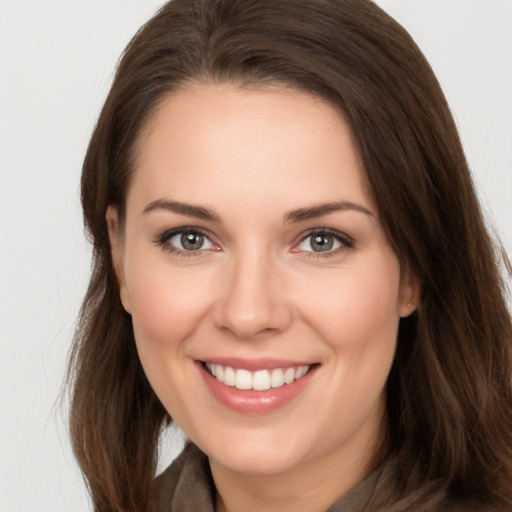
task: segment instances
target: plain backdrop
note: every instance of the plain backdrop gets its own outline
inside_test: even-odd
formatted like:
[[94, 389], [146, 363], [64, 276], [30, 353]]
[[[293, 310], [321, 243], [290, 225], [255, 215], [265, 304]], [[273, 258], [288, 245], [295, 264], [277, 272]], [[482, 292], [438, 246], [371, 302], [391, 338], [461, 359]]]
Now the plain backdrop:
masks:
[[[162, 2], [153, 0], [0, 0], [0, 511], [5, 512], [69, 512], [90, 510], [84, 486], [70, 451], [65, 422], [66, 407], [58, 402], [77, 310], [86, 285], [89, 269], [89, 250], [83, 235], [78, 189], [81, 161], [93, 126], [110, 83], [117, 59], [131, 36]], [[484, 206], [510, 252], [512, 239], [512, 0], [382, 0], [377, 2], [406, 27], [423, 50], [439, 78], [454, 113]], [[179, 437], [169, 439], [161, 465], [172, 459], [180, 445]]]

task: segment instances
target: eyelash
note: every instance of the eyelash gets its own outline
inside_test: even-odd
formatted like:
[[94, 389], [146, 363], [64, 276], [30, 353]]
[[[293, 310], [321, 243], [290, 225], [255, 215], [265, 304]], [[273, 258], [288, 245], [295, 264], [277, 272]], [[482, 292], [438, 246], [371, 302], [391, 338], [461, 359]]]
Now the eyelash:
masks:
[[212, 241], [212, 236], [207, 232], [199, 228], [191, 227], [183, 227], [164, 231], [164, 232], [157, 236], [154, 242], [158, 246], [169, 253], [174, 254], [180, 257], [197, 257], [205, 254], [204, 253], [205, 249], [200, 249], [196, 251], [189, 251], [177, 248], [168, 242], [176, 235], [182, 235], [186, 233], [201, 235], [213, 245], [217, 245]]
[[[294, 253], [302, 253], [303, 257], [312, 258], [327, 258], [335, 256], [342, 252], [354, 247], [354, 240], [349, 236], [338, 231], [327, 228], [318, 228], [309, 231], [300, 238], [299, 242], [295, 243], [291, 251]], [[170, 239], [177, 235], [181, 235], [188, 233], [201, 235], [213, 245], [217, 246], [212, 240], [212, 236], [206, 231], [200, 228], [190, 227], [182, 227], [164, 231], [158, 235], [154, 241], [155, 244], [169, 253], [174, 254], [180, 257], [198, 257], [204, 255], [204, 251], [210, 249], [199, 249], [195, 251], [189, 251], [177, 248], [169, 243]], [[307, 251], [297, 249], [304, 241], [316, 235], [327, 235], [333, 237], [336, 241], [340, 243], [340, 247], [323, 252]]]
[[[354, 247], [355, 241], [349, 236], [338, 231], [327, 228], [318, 228], [311, 230], [301, 237], [300, 241], [294, 245], [292, 252], [302, 252], [304, 257], [311, 258], [327, 258], [336, 256], [341, 252], [345, 251]], [[340, 247], [333, 250], [329, 250], [324, 252], [306, 251], [301, 251], [295, 249], [308, 239], [316, 235], [328, 235], [334, 238], [338, 242], [340, 243]]]

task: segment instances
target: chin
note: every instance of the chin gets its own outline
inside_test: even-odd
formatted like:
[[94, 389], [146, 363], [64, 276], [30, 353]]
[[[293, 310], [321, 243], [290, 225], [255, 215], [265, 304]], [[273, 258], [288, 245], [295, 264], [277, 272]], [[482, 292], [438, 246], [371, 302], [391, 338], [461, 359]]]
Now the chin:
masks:
[[285, 472], [299, 465], [304, 455], [304, 449], [299, 446], [297, 442], [289, 438], [284, 441], [280, 439], [268, 439], [276, 434], [250, 436], [252, 435], [240, 433], [227, 437], [226, 442], [220, 442], [219, 438], [215, 439], [215, 443], [210, 442], [202, 443], [196, 443], [208, 456], [211, 462], [222, 466], [240, 474], [269, 475]]

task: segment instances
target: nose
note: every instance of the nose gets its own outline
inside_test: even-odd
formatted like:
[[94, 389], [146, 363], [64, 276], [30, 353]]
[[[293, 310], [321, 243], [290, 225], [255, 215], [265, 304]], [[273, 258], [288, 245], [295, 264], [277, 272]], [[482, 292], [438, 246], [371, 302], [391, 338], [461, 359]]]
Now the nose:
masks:
[[236, 261], [232, 261], [230, 266], [223, 275], [223, 283], [220, 288], [221, 292], [214, 307], [214, 317], [217, 327], [230, 332], [240, 339], [248, 340], [281, 332], [288, 328], [292, 320], [292, 309], [286, 297], [286, 292], [282, 276], [277, 263], [273, 262], [266, 254], [252, 252], [240, 257]]

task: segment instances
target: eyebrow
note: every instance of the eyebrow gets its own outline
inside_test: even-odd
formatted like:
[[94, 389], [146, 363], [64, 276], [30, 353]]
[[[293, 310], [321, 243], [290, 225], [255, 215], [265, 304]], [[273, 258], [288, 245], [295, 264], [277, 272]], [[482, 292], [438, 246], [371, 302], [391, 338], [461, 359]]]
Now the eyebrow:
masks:
[[206, 220], [217, 222], [221, 221], [220, 217], [213, 211], [201, 206], [174, 201], [170, 201], [162, 199], [154, 200], [146, 206], [143, 211], [144, 214], [158, 210], [163, 210], [179, 214]]
[[284, 218], [286, 223], [296, 223], [320, 217], [331, 213], [352, 210], [362, 213], [371, 217], [374, 217], [373, 213], [363, 206], [358, 204], [347, 201], [342, 201], [340, 202], [336, 202], [314, 205], [310, 207], [293, 210], [287, 213]]
[[[347, 201], [341, 201], [314, 205], [310, 207], [293, 210], [285, 214], [284, 219], [285, 223], [298, 223], [303, 221], [317, 218], [331, 213], [349, 210], [353, 210], [364, 214], [373, 217], [373, 213], [363, 206], [358, 204]], [[158, 199], [150, 203], [144, 208], [143, 213], [146, 214], [153, 211], [162, 210], [215, 222], [221, 222], [221, 218], [213, 211], [202, 206], [175, 201], [171, 201], [163, 199]]]

